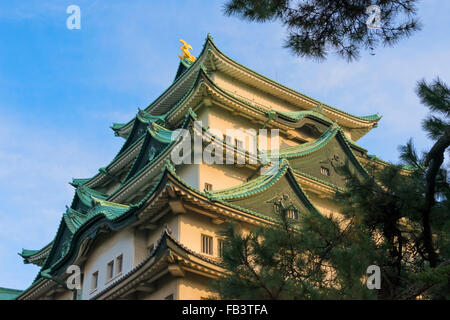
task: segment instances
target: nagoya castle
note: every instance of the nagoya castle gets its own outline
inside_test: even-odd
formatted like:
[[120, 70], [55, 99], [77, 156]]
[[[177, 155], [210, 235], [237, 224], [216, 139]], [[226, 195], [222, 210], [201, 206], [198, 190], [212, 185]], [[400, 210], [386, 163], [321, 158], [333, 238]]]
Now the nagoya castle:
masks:
[[[27, 289], [16, 294], [16, 299], [196, 299], [211, 297], [209, 281], [225, 274], [220, 264], [222, 243], [221, 231], [232, 220], [246, 230], [274, 222], [276, 199], [285, 199], [290, 205], [289, 218], [296, 219], [300, 213], [315, 209], [325, 215], [339, 214], [339, 207], [334, 199], [336, 191], [345, 188], [345, 179], [337, 168], [347, 163], [354, 172], [368, 176], [364, 166], [370, 161], [383, 165], [381, 160], [367, 154], [367, 150], [357, 144], [358, 140], [376, 126], [381, 117], [377, 115], [361, 116], [353, 115], [316, 100], [265, 77], [233, 60], [222, 52], [209, 34], [198, 57], [191, 55], [191, 47], [183, 41], [179, 63], [173, 82], [160, 96], [127, 123], [114, 123], [111, 128], [123, 145], [109, 164], [99, 170], [92, 178], [73, 178], [74, 198], [67, 207], [53, 238], [41, 250], [22, 250], [23, 263], [39, 265], [40, 271]], [[79, 290], [67, 287], [68, 279], [79, 270]], [[202, 159], [202, 152], [210, 155], [214, 159]]]

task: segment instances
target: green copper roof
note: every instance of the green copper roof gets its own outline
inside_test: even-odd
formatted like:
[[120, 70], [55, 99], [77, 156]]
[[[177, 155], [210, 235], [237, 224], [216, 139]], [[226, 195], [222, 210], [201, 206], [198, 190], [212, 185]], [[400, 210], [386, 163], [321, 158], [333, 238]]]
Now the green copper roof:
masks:
[[139, 120], [145, 123], [156, 122], [154, 123], [164, 124], [166, 115], [164, 114], [159, 116], [153, 115], [144, 110], [138, 109], [138, 113], [136, 116]]
[[206, 192], [211, 201], [217, 201], [231, 206], [247, 212], [271, 220], [276, 219], [276, 213], [273, 204], [281, 199], [288, 201], [300, 212], [319, 212], [297, 181], [290, 166], [289, 161], [285, 159], [281, 159], [277, 164], [273, 166], [264, 174], [250, 181], [234, 187], [216, 191]]
[[[85, 229], [85, 226], [91, 225], [91, 221], [102, 218], [112, 222], [121, 218], [132, 209], [132, 207], [107, 201], [93, 197], [91, 197], [92, 205], [86, 214], [78, 211], [68, 208], [61, 221], [50, 252], [43, 265], [41, 271], [45, 270], [49, 272], [54, 272], [53, 268], [67, 258], [67, 255], [72, 249], [75, 244], [75, 236]], [[36, 284], [41, 279], [40, 272], [32, 284]]]
[[[331, 126], [316, 140], [295, 146], [280, 149], [278, 154], [268, 152], [268, 157], [272, 158], [276, 156], [290, 160], [292, 168], [302, 174], [311, 177], [320, 182], [326, 181], [332, 187], [344, 188], [346, 184], [345, 177], [342, 167], [348, 165], [351, 170], [355, 170], [362, 177], [367, 178], [371, 176], [355, 155], [350, 142], [343, 131], [336, 122]], [[326, 175], [322, 172], [326, 170]]]
[[113, 125], [109, 127], [115, 131], [119, 130], [125, 126], [127, 124], [121, 123], [113, 123]]
[[322, 119], [323, 120], [328, 123], [332, 123], [334, 122], [321, 113], [314, 110], [309, 110], [307, 111], [299, 111], [293, 112], [279, 111], [275, 111], [279, 114], [288, 118], [292, 120], [297, 121], [304, 118], [305, 117], [309, 116]]
[[382, 117], [378, 115], [378, 113], [375, 114], [366, 116], [360, 116], [359, 118], [363, 119], [364, 120], [373, 121], [377, 120], [381, 118]]
[[106, 199], [107, 195], [103, 194], [84, 185], [79, 185], [76, 190], [74, 199], [72, 203], [71, 207], [75, 209], [74, 206], [76, 205], [76, 201], [79, 200], [85, 205], [88, 207], [92, 207], [92, 196], [97, 197], [95, 198]]
[[161, 115], [157, 116], [158, 115], [152, 115], [145, 110], [138, 108], [138, 112], [135, 117], [128, 122], [126, 123], [115, 123], [109, 128], [113, 129], [116, 133], [117, 136], [119, 131], [130, 123], [136, 119], [139, 119], [142, 123], [156, 122], [160, 124], [164, 124], [165, 120], [165, 115]]
[[23, 257], [28, 257], [33, 255], [39, 252], [41, 250], [32, 250], [22, 249], [22, 252], [19, 254]]
[[[223, 56], [237, 65], [242, 67], [247, 70], [255, 74], [268, 81], [276, 84], [283, 88], [287, 89], [286, 90], [302, 96], [307, 98], [314, 102], [318, 105], [322, 105], [327, 108], [341, 112], [352, 117], [367, 121], [375, 121], [381, 118], [378, 114], [367, 116], [357, 116], [328, 105], [295, 90], [288, 87], [253, 70], [249, 68], [244, 65], [237, 62], [225, 54], [218, 48], [214, 42], [212, 37], [208, 33], [207, 40], [204, 46], [205, 47], [209, 40], [210, 43], [215, 49], [218, 52]], [[203, 49], [202, 52], [203, 54]]]
[[[339, 131], [340, 129], [336, 122], [327, 129], [320, 137], [315, 140], [305, 143], [290, 147], [282, 148], [279, 151], [277, 155], [288, 159], [306, 155], [316, 151], [327, 144]], [[273, 157], [272, 152], [267, 152], [268, 157]]]
[[18, 253], [24, 260], [22, 261], [26, 264], [30, 264], [28, 263], [34, 264], [38, 266], [41, 266], [47, 257], [51, 248], [53, 244], [53, 242], [51, 242], [39, 250], [30, 250], [24, 249], [19, 253]]
[[68, 210], [63, 215], [63, 217], [69, 230], [74, 233], [85, 223], [89, 220], [97, 215], [102, 214], [111, 220], [121, 215], [129, 209], [130, 207], [127, 205], [118, 204], [113, 202], [105, 201], [104, 198], [102, 199], [97, 198], [91, 195], [90, 198], [90, 208], [86, 214], [75, 210], [71, 208], [66, 209]]
[[280, 179], [285, 173], [289, 166], [288, 160], [283, 159], [276, 164], [272, 166], [264, 175], [261, 175], [254, 179], [247, 182], [234, 187], [229, 188], [216, 191], [204, 191], [209, 196], [211, 200], [225, 200], [241, 198], [249, 196], [263, 191], [267, 189]]
[[70, 182], [71, 185], [75, 187], [79, 187], [78, 186], [86, 183], [91, 180], [89, 179], [91, 178], [72, 178], [72, 182]]
[[[124, 181], [108, 198], [111, 198], [137, 177], [142, 172], [155, 163], [173, 146], [176, 140], [175, 138], [174, 131], [171, 131], [162, 127], [160, 128], [156, 127], [156, 130], [148, 130], [146, 137], [140, 152], [130, 169], [126, 175], [127, 177]], [[190, 121], [195, 119], [192, 112], [187, 112], [185, 116], [185, 120], [180, 129], [186, 129]], [[156, 135], [160, 144], [164, 148], [158, 148], [157, 152], [152, 152], [151, 137], [155, 137]]]
[[18, 254], [24, 258], [27, 258], [32, 257], [32, 256], [44, 251], [45, 250], [49, 248], [52, 244], [52, 242], [51, 242], [42, 248], [38, 250], [34, 250], [22, 249], [21, 253]]
[[13, 300], [20, 295], [23, 291], [24, 290], [21, 290], [5, 288], [0, 287], [0, 300]]
[[164, 127], [153, 122], [149, 124], [148, 132], [156, 139], [161, 142], [167, 144], [171, 143], [173, 139], [176, 135], [176, 132], [165, 128]]

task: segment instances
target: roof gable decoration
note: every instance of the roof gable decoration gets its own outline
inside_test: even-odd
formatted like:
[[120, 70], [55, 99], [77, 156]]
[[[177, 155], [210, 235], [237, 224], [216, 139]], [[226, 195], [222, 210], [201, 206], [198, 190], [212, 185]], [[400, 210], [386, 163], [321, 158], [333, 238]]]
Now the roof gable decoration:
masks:
[[320, 179], [332, 184], [338, 188], [345, 188], [346, 183], [344, 174], [341, 169], [344, 165], [349, 165], [351, 170], [354, 170], [363, 177], [370, 177], [370, 175], [352, 151], [350, 143], [345, 134], [336, 122], [331, 126], [316, 140], [295, 146], [280, 149], [278, 156], [282, 158], [290, 159], [291, 165], [295, 172]]
[[285, 208], [291, 208], [295, 211], [297, 216], [299, 212], [320, 212], [310, 200], [296, 180], [288, 160], [282, 158], [277, 164], [272, 166], [265, 174], [261, 175], [256, 178], [238, 186], [216, 191], [205, 191], [210, 200], [219, 202], [253, 212], [261, 213], [267, 217], [272, 218], [276, 218], [276, 206], [282, 203]]

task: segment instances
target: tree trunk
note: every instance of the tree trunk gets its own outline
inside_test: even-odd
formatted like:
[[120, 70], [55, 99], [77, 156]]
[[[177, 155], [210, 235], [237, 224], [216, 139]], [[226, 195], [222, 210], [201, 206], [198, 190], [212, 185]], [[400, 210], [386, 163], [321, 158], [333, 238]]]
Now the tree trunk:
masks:
[[432, 233], [430, 219], [431, 211], [435, 204], [436, 178], [440, 168], [444, 160], [444, 154], [446, 150], [450, 145], [450, 130], [447, 130], [437, 141], [433, 146], [427, 155], [426, 160], [426, 164], [428, 167], [426, 174], [426, 186], [425, 203], [422, 212], [422, 219], [425, 250], [428, 256], [429, 261], [432, 268], [436, 267], [438, 262], [437, 255], [434, 249], [432, 237]]

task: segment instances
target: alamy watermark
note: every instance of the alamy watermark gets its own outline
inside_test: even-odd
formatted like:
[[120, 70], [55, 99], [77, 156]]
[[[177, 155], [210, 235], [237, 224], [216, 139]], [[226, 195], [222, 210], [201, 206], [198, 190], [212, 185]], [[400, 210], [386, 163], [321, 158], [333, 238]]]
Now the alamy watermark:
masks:
[[[246, 164], [255, 165], [259, 164], [266, 165], [278, 165], [279, 161], [279, 148], [280, 144], [279, 133], [279, 129], [260, 129], [257, 131], [254, 129], [240, 130], [242, 129], [227, 129], [223, 131], [216, 129], [203, 130], [202, 121], [195, 121], [192, 133], [187, 129], [177, 129], [172, 133], [171, 140], [176, 142], [176, 146], [171, 153], [171, 160], [174, 165], [187, 164], [233, 164], [242, 165]], [[265, 174], [268, 169], [264, 168], [261, 173]]]
[[366, 21], [366, 24], [369, 29], [381, 29], [381, 10], [379, 6], [375, 5], [371, 5], [366, 8], [366, 12], [369, 16]]
[[69, 290], [80, 290], [81, 288], [81, 270], [79, 266], [75, 265], [71, 265], [67, 268], [66, 273], [70, 274], [66, 281], [66, 285]]
[[370, 275], [369, 276], [366, 283], [367, 288], [371, 290], [376, 289], [381, 289], [381, 270], [379, 266], [375, 265], [370, 265], [367, 269], [366, 273]]
[[67, 7], [66, 12], [66, 13], [71, 15], [66, 19], [66, 25], [69, 30], [71, 30], [75, 29], [80, 30], [81, 28], [81, 10], [79, 6], [75, 5], [71, 5]]

